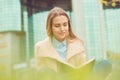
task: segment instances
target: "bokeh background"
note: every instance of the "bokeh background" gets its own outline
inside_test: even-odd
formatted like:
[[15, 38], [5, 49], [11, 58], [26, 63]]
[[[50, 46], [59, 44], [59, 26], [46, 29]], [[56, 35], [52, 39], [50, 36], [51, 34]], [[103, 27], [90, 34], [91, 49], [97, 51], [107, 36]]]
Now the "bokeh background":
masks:
[[33, 69], [35, 67], [34, 62], [34, 46], [37, 42], [45, 39], [47, 35], [46, 34], [46, 20], [49, 10], [56, 6], [61, 7], [65, 9], [71, 20], [73, 30], [77, 36], [83, 39], [85, 43], [86, 52], [88, 56], [87, 57], [88, 60], [92, 58], [96, 58], [98, 61], [103, 59], [112, 60], [116, 60], [117, 58], [117, 62], [120, 58], [120, 0], [100, 0], [102, 1], [96, 0], [0, 0], [0, 80], [8, 80], [8, 78], [12, 80], [17, 80], [15, 79], [22, 80], [27, 80], [29, 75], [35, 76], [32, 74], [27, 75], [33, 71], [28, 69]]

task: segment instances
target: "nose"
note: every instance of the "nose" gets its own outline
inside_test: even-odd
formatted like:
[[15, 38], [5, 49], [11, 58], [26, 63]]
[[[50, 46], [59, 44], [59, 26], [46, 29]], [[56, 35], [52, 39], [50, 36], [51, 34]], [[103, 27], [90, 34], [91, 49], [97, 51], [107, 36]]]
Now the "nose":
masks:
[[62, 25], [61, 27], [61, 31], [64, 31], [64, 27]]

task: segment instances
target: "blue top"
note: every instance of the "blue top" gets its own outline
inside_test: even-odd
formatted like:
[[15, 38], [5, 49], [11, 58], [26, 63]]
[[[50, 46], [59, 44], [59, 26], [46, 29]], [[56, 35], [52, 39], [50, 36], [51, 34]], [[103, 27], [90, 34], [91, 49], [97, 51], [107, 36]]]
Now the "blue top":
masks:
[[66, 57], [67, 45], [67, 41], [65, 39], [63, 42], [59, 42], [56, 38], [55, 40], [55, 37], [53, 37], [52, 40], [53, 45], [58, 53], [64, 62], [65, 60], [66, 62]]

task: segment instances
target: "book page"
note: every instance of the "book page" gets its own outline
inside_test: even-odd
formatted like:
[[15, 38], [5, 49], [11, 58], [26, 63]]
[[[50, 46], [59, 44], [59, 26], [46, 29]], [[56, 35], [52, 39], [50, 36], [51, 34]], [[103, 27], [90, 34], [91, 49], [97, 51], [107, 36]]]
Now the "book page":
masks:
[[74, 72], [72, 73], [76, 72], [74, 73], [86, 72], [86, 73], [91, 71], [94, 65], [95, 59], [93, 59], [95, 58], [91, 59], [80, 65], [81, 66], [76, 67], [64, 62], [59, 62], [58, 60], [59, 72], [66, 73]]

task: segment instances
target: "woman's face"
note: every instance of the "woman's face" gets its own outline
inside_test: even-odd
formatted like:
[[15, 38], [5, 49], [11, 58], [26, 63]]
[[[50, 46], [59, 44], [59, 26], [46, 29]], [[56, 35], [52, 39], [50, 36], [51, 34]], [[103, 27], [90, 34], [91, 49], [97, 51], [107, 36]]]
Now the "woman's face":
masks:
[[68, 20], [66, 16], [63, 15], [59, 15], [61, 16], [58, 16], [54, 18], [53, 17], [52, 25], [52, 29], [53, 35], [58, 41], [62, 42], [66, 37], [68, 33]]

